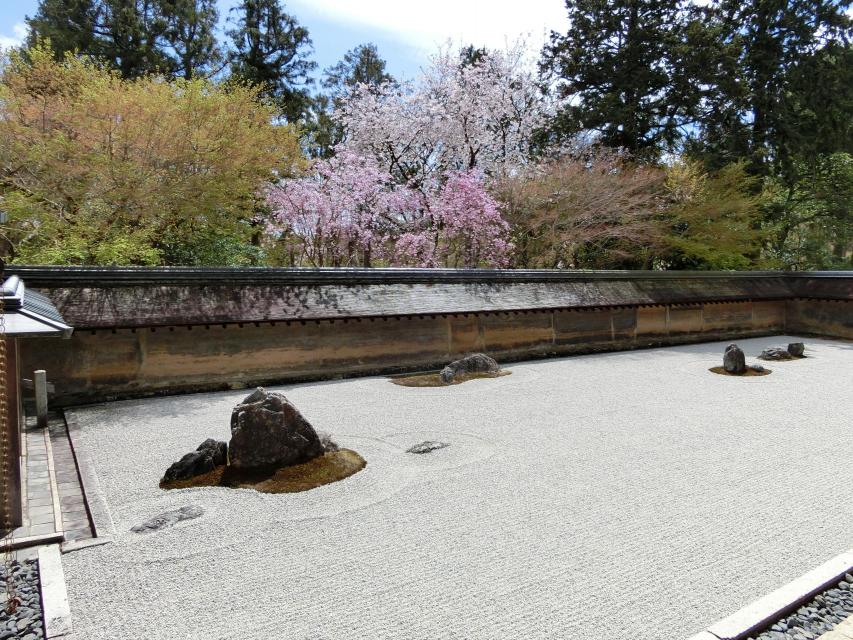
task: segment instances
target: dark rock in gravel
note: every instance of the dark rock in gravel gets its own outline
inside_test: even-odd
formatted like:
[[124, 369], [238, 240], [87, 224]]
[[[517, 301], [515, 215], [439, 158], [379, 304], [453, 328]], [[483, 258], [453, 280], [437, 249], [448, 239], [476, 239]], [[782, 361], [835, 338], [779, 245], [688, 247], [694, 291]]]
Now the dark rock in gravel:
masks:
[[500, 371], [500, 367], [494, 359], [482, 353], [476, 353], [467, 356], [459, 360], [452, 362], [442, 369], [439, 375], [442, 381], [446, 383], [451, 383], [458, 375], [469, 373], [477, 373], [496, 372]]
[[132, 527], [131, 531], [137, 533], [147, 533], [156, 531], [173, 526], [179, 522], [185, 520], [197, 518], [204, 514], [204, 509], [198, 505], [189, 505], [179, 509], [162, 513], [139, 525]]
[[800, 342], [794, 343], [788, 343], [787, 350], [790, 355], [796, 357], [802, 357], [804, 354], [804, 343]]
[[162, 480], [166, 481], [183, 480], [212, 471], [217, 466], [227, 463], [227, 444], [223, 442], [207, 439], [193, 452], [186, 454], [178, 461], [172, 464], [166, 471]]
[[745, 354], [736, 344], [731, 344], [725, 349], [723, 361], [723, 366], [726, 372], [732, 374], [741, 374], [746, 371]]
[[407, 453], [418, 454], [424, 454], [450, 446], [450, 444], [448, 443], [437, 441], [425, 441], [410, 447], [407, 451]]
[[757, 364], [750, 365], [749, 368], [756, 372], [760, 372], [759, 373], [767, 371], [767, 369], [761, 365], [756, 363]]
[[284, 395], [259, 388], [233, 409], [231, 419], [231, 440], [229, 446], [230, 464], [236, 468], [266, 468], [287, 466], [308, 461], [324, 453], [324, 445], [311, 425]]
[[763, 360], [772, 361], [789, 360], [794, 357], [785, 349], [774, 347], [763, 350], [761, 354], [758, 357]]

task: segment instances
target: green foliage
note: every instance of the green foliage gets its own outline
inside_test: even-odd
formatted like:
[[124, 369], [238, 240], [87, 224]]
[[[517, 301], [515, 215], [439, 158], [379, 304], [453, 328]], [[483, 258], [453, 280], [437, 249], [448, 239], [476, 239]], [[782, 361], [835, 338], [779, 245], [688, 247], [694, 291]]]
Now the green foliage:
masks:
[[104, 61], [126, 78], [134, 78], [154, 73], [171, 73], [189, 79], [210, 70], [219, 57], [215, 34], [218, 13], [215, 0], [40, 0], [36, 15], [27, 19], [30, 30], [29, 45], [49, 41], [56, 60], [62, 60], [67, 53], [81, 53]]
[[287, 175], [301, 164], [297, 132], [288, 126], [273, 126], [274, 109], [260, 102], [257, 90], [240, 84], [216, 84], [202, 79], [165, 81], [155, 76], [125, 81], [119, 74], [72, 55], [56, 63], [49, 48], [36, 46], [23, 55], [13, 55], [0, 76], [0, 103], [5, 111], [0, 123], [0, 204], [11, 215], [2, 232], [11, 261], [71, 264], [158, 264], [180, 262], [215, 264], [250, 263], [260, 258], [251, 244], [264, 188], [275, 174]]
[[663, 251], [656, 262], [659, 267], [680, 269], [713, 270], [741, 270], [767, 266], [760, 260], [761, 236], [759, 229], [762, 198], [754, 194], [757, 180], [747, 175], [744, 162], [728, 165], [713, 175], [707, 174], [699, 163], [682, 160], [668, 167], [665, 183], [669, 204], [663, 215], [667, 228]]
[[695, 119], [702, 94], [702, 80], [713, 57], [718, 55], [709, 36], [704, 12], [686, 0], [567, 0], [570, 28], [566, 35], [554, 33], [542, 57], [541, 69], [557, 83], [559, 93], [566, 101], [551, 126], [557, 138], [568, 138], [580, 132], [595, 132], [598, 142], [609, 147], [627, 150], [635, 157], [655, 158], [660, 151], [678, 141], [683, 127]]
[[818, 157], [811, 163], [799, 162], [795, 169], [803, 178], [792, 184], [786, 184], [782, 178], [768, 179], [768, 201], [765, 207], [767, 220], [764, 225], [769, 236], [768, 253], [777, 262], [788, 270], [853, 269], [853, 156], [848, 153], [837, 153]]
[[309, 60], [312, 44], [307, 30], [298, 23], [295, 18], [286, 12], [280, 0], [243, 0], [233, 10], [237, 16], [236, 26], [227, 32], [233, 42], [230, 58], [231, 73], [234, 78], [260, 87], [263, 96], [277, 105], [288, 122], [295, 123], [305, 118], [311, 102], [307, 87], [311, 84], [310, 74], [317, 64]]

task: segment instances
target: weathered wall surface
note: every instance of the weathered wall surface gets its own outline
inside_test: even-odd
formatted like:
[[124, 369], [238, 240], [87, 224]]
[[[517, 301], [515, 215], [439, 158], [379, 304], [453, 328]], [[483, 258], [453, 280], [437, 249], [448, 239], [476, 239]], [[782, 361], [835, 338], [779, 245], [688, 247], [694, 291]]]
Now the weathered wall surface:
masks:
[[32, 341], [23, 345], [25, 371], [43, 367], [56, 384], [59, 404], [70, 404], [119, 397], [240, 387], [265, 383], [434, 368], [468, 352], [484, 351], [503, 361], [555, 355], [629, 349], [770, 334], [785, 330], [785, 301], [593, 309], [421, 316], [401, 316], [366, 319], [161, 327], [145, 329], [78, 330], [69, 341]]
[[71, 340], [25, 341], [22, 345], [22, 371], [45, 368], [62, 405], [114, 398], [239, 387], [267, 383], [430, 369], [473, 351], [484, 351], [501, 361], [730, 339], [786, 332], [853, 338], [853, 274], [713, 273], [400, 270], [334, 270], [29, 268], [11, 269], [49, 297], [75, 331]]

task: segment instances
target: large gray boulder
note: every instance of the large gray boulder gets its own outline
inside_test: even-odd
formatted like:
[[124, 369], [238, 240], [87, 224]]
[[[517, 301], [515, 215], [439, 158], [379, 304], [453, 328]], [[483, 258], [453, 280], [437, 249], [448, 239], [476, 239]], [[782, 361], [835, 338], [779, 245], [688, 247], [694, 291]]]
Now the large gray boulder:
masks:
[[730, 344], [726, 349], [724, 353], [723, 366], [726, 372], [732, 374], [741, 374], [746, 371], [745, 354], [736, 344]]
[[227, 443], [207, 438], [196, 450], [185, 455], [166, 470], [162, 480], [166, 481], [185, 480], [211, 471], [217, 466], [227, 464]]
[[500, 371], [500, 367], [494, 359], [482, 353], [476, 353], [467, 356], [459, 360], [452, 362], [442, 369], [439, 375], [442, 381], [446, 383], [452, 383], [458, 375], [469, 373], [475, 373], [496, 372]]
[[800, 357], [804, 356], [804, 343], [800, 342], [794, 343], [788, 343], [787, 350], [790, 355], [796, 357]]
[[231, 419], [231, 439], [229, 445], [229, 463], [236, 468], [281, 467], [300, 463], [324, 454], [324, 446], [314, 428], [288, 400], [284, 395], [259, 388], [233, 409]]

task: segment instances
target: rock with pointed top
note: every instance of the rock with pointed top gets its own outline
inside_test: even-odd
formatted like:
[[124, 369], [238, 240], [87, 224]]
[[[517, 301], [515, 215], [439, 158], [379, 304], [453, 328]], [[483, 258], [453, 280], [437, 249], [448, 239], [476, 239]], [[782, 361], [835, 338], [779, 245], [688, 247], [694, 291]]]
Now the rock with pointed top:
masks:
[[236, 468], [266, 468], [287, 466], [307, 461], [324, 454], [324, 444], [312, 426], [285, 396], [259, 388], [233, 409], [231, 419], [231, 439], [229, 445], [229, 463]]

